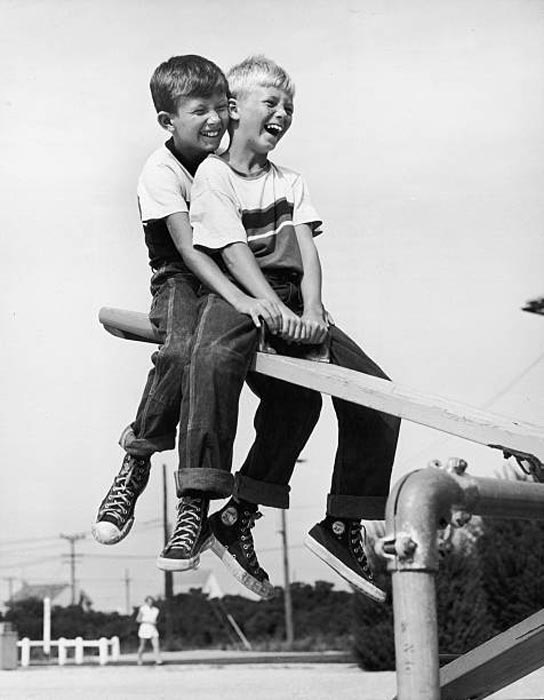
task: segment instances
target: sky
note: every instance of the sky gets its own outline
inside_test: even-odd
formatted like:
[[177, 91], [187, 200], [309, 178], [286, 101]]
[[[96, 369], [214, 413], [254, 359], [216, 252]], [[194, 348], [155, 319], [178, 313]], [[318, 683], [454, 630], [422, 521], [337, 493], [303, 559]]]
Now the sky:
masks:
[[[318, 245], [324, 270], [324, 301], [336, 320], [399, 384], [544, 426], [544, 318], [520, 310], [526, 300], [544, 295], [544, 131], [544, 3], [533, 0], [255, 0], [0, 0], [0, 193], [0, 233], [5, 264], [1, 277], [0, 452], [3, 461], [0, 487], [0, 601], [25, 580], [35, 583], [69, 581], [68, 541], [59, 535], [87, 534], [76, 543], [78, 583], [100, 609], [125, 609], [162, 590], [162, 576], [154, 564], [162, 543], [162, 464], [166, 464], [171, 514], [175, 503], [172, 475], [177, 465], [175, 451], [155, 456], [150, 486], [139, 501], [133, 533], [117, 547], [101, 547], [89, 536], [96, 509], [123, 460], [117, 437], [134, 416], [150, 364], [151, 345], [126, 342], [106, 334], [96, 319], [101, 305], [148, 311], [150, 272], [136, 205], [136, 180], [146, 157], [166, 139], [156, 122], [147, 84], [154, 67], [172, 55], [198, 52], [226, 68], [249, 54], [265, 53], [286, 68], [297, 85], [294, 124], [272, 159], [303, 173], [326, 227]], [[288, 527], [292, 579], [303, 581], [339, 579], [302, 546], [304, 534], [323, 514], [336, 441], [335, 417], [328, 403], [293, 478]], [[499, 453], [404, 422], [392, 480], [435, 459], [464, 457], [475, 476], [490, 476], [503, 464]], [[278, 512], [265, 508], [254, 532], [261, 562], [278, 584], [283, 583]], [[253, 396], [243, 392], [234, 464], [240, 464], [252, 440]], [[201, 565], [214, 571], [225, 592], [243, 592], [209, 553]]]

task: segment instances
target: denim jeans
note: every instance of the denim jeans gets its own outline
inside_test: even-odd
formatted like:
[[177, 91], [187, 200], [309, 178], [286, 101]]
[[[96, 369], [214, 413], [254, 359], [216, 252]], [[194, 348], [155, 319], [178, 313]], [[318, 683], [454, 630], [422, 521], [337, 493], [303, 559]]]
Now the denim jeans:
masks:
[[[239, 313], [222, 299], [211, 293], [202, 303], [197, 330], [194, 335], [190, 361], [184, 373], [180, 433], [180, 469], [177, 476], [179, 494], [195, 489], [207, 491], [213, 498], [226, 495], [232, 486], [231, 478], [232, 448], [237, 425], [239, 397], [244, 379], [261, 400], [255, 416], [255, 440], [239, 472], [235, 475], [233, 493], [237, 496], [262, 505], [285, 508], [289, 505], [289, 484], [297, 459], [317, 422], [321, 406], [321, 396], [318, 392], [276, 379], [252, 373], [247, 374], [256, 347], [257, 333], [250, 318]], [[337, 517], [378, 519], [384, 516], [400, 422], [397, 418], [333, 397], [339, 434], [330, 492], [327, 499], [327, 513]], [[341, 330], [333, 325], [330, 330], [331, 361], [337, 365], [387, 379], [382, 370]], [[270, 277], [269, 280], [282, 300], [298, 314], [303, 308], [298, 282]], [[298, 356], [305, 348], [277, 341], [275, 346], [282, 354]]]
[[[335, 517], [378, 519], [384, 518], [401, 419], [356, 404], [333, 397], [333, 404], [338, 424], [338, 441], [330, 490], [327, 500], [327, 513]], [[254, 481], [272, 481], [279, 487], [289, 483], [296, 461], [295, 452], [300, 445], [291, 441], [293, 426], [305, 422], [304, 407], [297, 407], [286, 388], [288, 384], [266, 377], [255, 375], [249, 382], [267, 387], [268, 403], [277, 407], [276, 420], [260, 406], [255, 417], [255, 427], [258, 435], [266, 436], [268, 452], [257, 449], [264, 439], [257, 437], [244, 464], [236, 476], [237, 492], [248, 500], [255, 500], [251, 487]], [[331, 363], [373, 376], [388, 379], [385, 373], [344, 333], [334, 325], [330, 327], [330, 347]], [[279, 282], [270, 276], [269, 280], [279, 297], [296, 313], [302, 313], [302, 302], [297, 281]], [[279, 353], [298, 356], [305, 346], [290, 345], [281, 341], [271, 341]], [[288, 420], [281, 420], [281, 405], [285, 408], [289, 407]], [[277, 450], [287, 455], [292, 447], [289, 459], [276, 460]]]
[[[179, 423], [179, 469], [176, 475], [178, 495], [194, 490], [205, 491], [212, 498], [228, 497], [236, 489], [231, 471], [233, 444], [237, 428], [239, 396], [257, 345], [257, 332], [250, 317], [239, 313], [228, 303], [202, 286], [192, 274], [176, 270], [175, 266], [166, 266], [152, 277], [152, 302], [150, 318], [163, 343], [152, 356], [153, 363], [134, 422], [123, 433], [120, 444], [127, 452], [136, 456], [149, 456], [155, 452], [174, 448]], [[284, 382], [253, 375], [250, 385], [262, 399], [255, 421], [257, 433], [252, 454], [284, 472], [291, 471], [319, 417], [321, 398], [318, 393]], [[288, 507], [289, 485], [275, 483], [275, 475], [272, 471], [270, 479], [245, 479], [242, 488], [244, 494], [255, 497], [255, 502], [274, 507]], [[289, 427], [291, 439], [287, 449], [282, 449], [282, 440], [276, 440], [277, 429], [283, 432], [282, 426]]]
[[198, 320], [201, 285], [195, 276], [188, 272], [181, 271], [175, 264], [165, 266], [154, 273], [151, 282], [152, 302], [149, 317], [163, 343], [152, 355], [152, 364], [134, 422], [122, 433], [121, 444], [127, 452], [136, 456], [149, 456], [155, 452], [173, 449], [175, 445], [176, 433], [180, 415], [181, 395], [183, 370], [189, 360], [193, 334]]
[[[278, 474], [291, 473], [295, 463], [318, 419], [321, 406], [321, 396], [315, 392], [290, 384], [248, 373], [257, 345], [258, 333], [250, 317], [239, 312], [217, 295], [210, 293], [201, 299], [199, 319], [193, 338], [190, 363], [186, 365], [183, 375], [179, 445], [180, 467], [176, 478], [179, 495], [195, 490], [204, 491], [212, 498], [222, 498], [233, 493], [256, 503], [273, 507], [288, 507], [289, 485], [276, 478]], [[259, 464], [259, 474], [249, 474], [234, 481], [231, 472], [233, 446], [237, 425], [240, 393], [245, 379], [261, 400], [255, 419], [256, 435], [248, 460]]]

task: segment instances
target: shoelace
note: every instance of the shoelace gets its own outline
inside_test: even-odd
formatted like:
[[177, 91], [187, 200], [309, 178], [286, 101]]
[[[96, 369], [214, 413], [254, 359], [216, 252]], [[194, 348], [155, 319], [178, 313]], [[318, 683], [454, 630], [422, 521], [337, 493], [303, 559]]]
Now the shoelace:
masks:
[[178, 504], [177, 510], [178, 512], [177, 520], [175, 529], [169, 541], [169, 546], [178, 548], [191, 547], [197, 536], [201, 519], [202, 499], [189, 497], [184, 497]]
[[240, 537], [242, 545], [247, 557], [248, 564], [253, 571], [260, 572], [261, 570], [254, 548], [254, 541], [250, 530], [254, 527], [256, 520], [262, 517], [262, 514], [258, 510], [253, 512], [252, 511], [244, 510], [240, 522], [240, 529], [241, 533]]
[[373, 580], [373, 575], [368, 563], [368, 560], [364, 551], [363, 545], [362, 526], [360, 522], [356, 521], [351, 523], [349, 534], [353, 552], [358, 563], [361, 567], [365, 575], [369, 580]]
[[118, 475], [115, 478], [106, 503], [103, 508], [103, 512], [111, 515], [119, 519], [124, 518], [129, 512], [134, 500], [139, 494], [139, 489], [143, 480], [143, 475], [139, 473], [139, 465], [136, 465], [128, 474]]

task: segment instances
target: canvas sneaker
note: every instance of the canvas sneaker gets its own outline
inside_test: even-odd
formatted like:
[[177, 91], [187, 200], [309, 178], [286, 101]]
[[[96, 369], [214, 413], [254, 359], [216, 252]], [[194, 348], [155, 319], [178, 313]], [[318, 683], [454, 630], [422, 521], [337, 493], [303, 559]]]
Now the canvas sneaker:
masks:
[[312, 528], [306, 536], [304, 544], [315, 554], [333, 569], [357, 590], [376, 602], [383, 603], [386, 598], [386, 593], [375, 584], [370, 566], [364, 550], [364, 541], [366, 537], [366, 532], [358, 520], [334, 518], [329, 516]]
[[136, 457], [126, 453], [120, 471], [115, 477], [113, 483], [99, 507], [96, 521], [92, 527], [92, 533], [95, 540], [102, 544], [110, 545], [119, 542], [127, 536], [134, 523], [134, 511], [136, 502], [148, 483], [151, 464], [149, 457]]
[[161, 569], [167, 571], [183, 571], [197, 568], [200, 561], [200, 553], [210, 547], [213, 538], [207, 520], [209, 501], [206, 497], [185, 495], [179, 499], [177, 507], [177, 518], [175, 528], [166, 545], [157, 560], [157, 566]]
[[231, 500], [219, 511], [210, 516], [209, 521], [210, 527], [214, 537], [211, 548], [235, 578], [249, 590], [264, 599], [271, 599], [274, 595], [274, 589], [269, 580], [268, 574], [259, 564], [255, 551], [253, 537], [251, 532], [256, 520], [263, 515], [257, 510]]

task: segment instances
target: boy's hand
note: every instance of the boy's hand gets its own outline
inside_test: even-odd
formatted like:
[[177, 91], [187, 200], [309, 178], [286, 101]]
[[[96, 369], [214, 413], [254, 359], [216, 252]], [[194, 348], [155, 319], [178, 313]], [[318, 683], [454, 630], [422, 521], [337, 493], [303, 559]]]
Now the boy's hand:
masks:
[[282, 319], [281, 329], [278, 334], [282, 339], [291, 342], [299, 343], [303, 341], [306, 334], [306, 328], [303, 320], [286, 306], [282, 304], [280, 308]]
[[327, 337], [329, 324], [326, 318], [324, 309], [305, 309], [305, 310], [301, 318], [304, 323], [305, 329], [305, 335], [301, 342], [305, 344], [312, 344], [317, 345], [323, 343]]
[[248, 296], [238, 301], [235, 305], [236, 310], [251, 317], [255, 326], [261, 328], [261, 319], [266, 323], [271, 333], [276, 334], [279, 332], [282, 326], [282, 315], [279, 306], [276, 302], [265, 299], [258, 299]]

